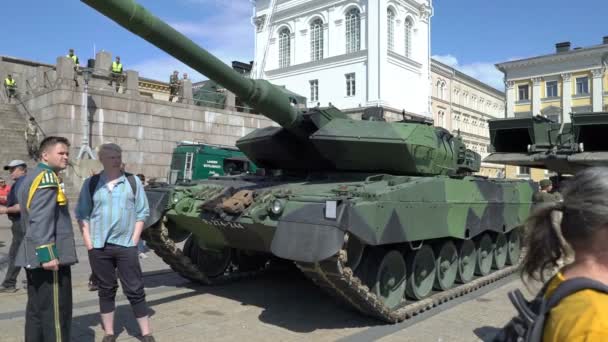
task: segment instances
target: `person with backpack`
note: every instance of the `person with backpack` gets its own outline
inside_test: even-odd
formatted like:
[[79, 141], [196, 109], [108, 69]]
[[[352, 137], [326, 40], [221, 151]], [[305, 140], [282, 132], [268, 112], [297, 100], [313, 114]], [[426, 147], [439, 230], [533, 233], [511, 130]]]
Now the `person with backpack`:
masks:
[[[543, 203], [536, 208], [527, 221], [527, 232], [524, 242], [527, 251], [522, 264], [522, 275], [525, 280], [529, 279], [544, 282], [543, 288], [533, 301], [526, 301], [520, 291], [509, 293], [510, 298], [519, 313], [500, 331], [493, 341], [608, 341], [608, 167], [593, 167], [580, 172], [573, 176], [563, 190], [563, 202], [554, 201]], [[549, 275], [559, 268], [558, 272], [545, 282]], [[565, 259], [567, 265], [558, 268]]]
[[150, 342], [155, 340], [151, 334], [142, 273], [137, 248], [144, 226], [144, 222], [149, 214], [149, 207], [143, 187], [139, 179], [133, 175], [122, 171], [122, 150], [118, 145], [111, 143], [100, 145], [98, 155], [104, 171], [85, 180], [79, 197], [76, 214], [88, 252], [90, 265], [97, 282], [99, 300], [102, 324], [105, 334], [102, 342], [111, 342], [116, 340], [114, 333], [114, 323], [115, 299], [117, 288], [117, 272], [124, 292], [131, 305], [141, 331], [142, 337], [141, 341]]

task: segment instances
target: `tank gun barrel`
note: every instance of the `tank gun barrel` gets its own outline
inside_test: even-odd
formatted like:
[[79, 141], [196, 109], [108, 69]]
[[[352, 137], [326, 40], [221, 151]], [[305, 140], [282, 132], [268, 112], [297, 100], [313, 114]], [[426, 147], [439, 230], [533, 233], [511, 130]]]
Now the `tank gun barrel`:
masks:
[[133, 0], [80, 0], [128, 30], [144, 39], [204, 75], [217, 82], [238, 96], [258, 111], [288, 130], [295, 129], [301, 117], [297, 108], [291, 103], [290, 98], [280, 91], [279, 88], [264, 80], [253, 80], [242, 76], [220, 60], [144, 8]]

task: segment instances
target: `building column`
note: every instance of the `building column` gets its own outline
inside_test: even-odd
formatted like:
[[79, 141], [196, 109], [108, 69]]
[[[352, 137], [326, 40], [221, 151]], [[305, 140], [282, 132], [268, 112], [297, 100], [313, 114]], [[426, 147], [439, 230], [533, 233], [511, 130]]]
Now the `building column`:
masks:
[[131, 70], [127, 70], [125, 74], [126, 78], [125, 83], [123, 86], [125, 89], [125, 93], [139, 96], [139, 75], [137, 71]]
[[367, 18], [368, 22], [367, 33], [368, 53], [367, 68], [367, 97], [368, 105], [380, 104], [382, 99], [381, 83], [384, 69], [386, 68], [387, 55], [385, 35], [381, 28], [386, 28], [386, 16], [387, 0], [378, 0], [368, 2], [368, 11]]
[[563, 80], [562, 85], [562, 122], [567, 123], [571, 122], [570, 117], [571, 108], [572, 104], [572, 100], [571, 95], [572, 97], [571, 74], [569, 73], [560, 74]]
[[603, 111], [603, 71], [600, 67], [599, 69], [593, 69], [592, 72], [593, 79], [592, 88], [592, 103], [593, 107], [592, 112], [599, 112]]
[[532, 79], [533, 84], [532, 89], [532, 116], [538, 115], [540, 114], [541, 106], [541, 83], [542, 79], [541, 77], [537, 77]]
[[506, 110], [505, 117], [509, 118], [514, 117], [514, 105], [516, 100], [515, 95], [514, 82], [512, 81], [507, 81], [505, 82], [506, 90]]

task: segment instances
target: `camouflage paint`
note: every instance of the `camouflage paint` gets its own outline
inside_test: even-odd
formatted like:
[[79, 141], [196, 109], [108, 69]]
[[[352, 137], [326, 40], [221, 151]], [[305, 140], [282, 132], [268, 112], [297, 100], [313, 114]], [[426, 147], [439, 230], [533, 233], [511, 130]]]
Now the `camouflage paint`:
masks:
[[[377, 175], [356, 182], [322, 181], [277, 182], [271, 178], [257, 179], [260, 185], [268, 182], [269, 186], [257, 186], [254, 190], [256, 194], [254, 202], [239, 215], [223, 214], [223, 218], [215, 211], [200, 208], [226, 189], [226, 178], [213, 178], [208, 181], [192, 186], [175, 188], [166, 212], [166, 218], [174, 228], [193, 232], [202, 247], [215, 249], [227, 246], [240, 249], [270, 252], [272, 243], [277, 227], [288, 224], [298, 224], [300, 231], [321, 227], [349, 232], [370, 245], [381, 245], [408, 242], [419, 242], [449, 237], [457, 239], [470, 239], [486, 231], [507, 232], [521, 225], [528, 215], [535, 186], [531, 181], [493, 180], [470, 177], [459, 179], [447, 177], [417, 177]], [[338, 214], [336, 219], [325, 218], [325, 202], [338, 201]], [[231, 193], [236, 193], [239, 189], [251, 187], [255, 182], [242, 182], [243, 177], [233, 177]], [[285, 204], [282, 213], [278, 215], [271, 213], [268, 208], [274, 199], [280, 199]]]

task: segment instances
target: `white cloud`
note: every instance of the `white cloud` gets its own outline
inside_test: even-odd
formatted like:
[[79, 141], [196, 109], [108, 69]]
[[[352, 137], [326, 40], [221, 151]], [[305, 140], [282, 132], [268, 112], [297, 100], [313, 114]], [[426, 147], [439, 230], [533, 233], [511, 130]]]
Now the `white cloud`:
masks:
[[438, 61], [456, 69], [466, 74], [499, 90], [504, 90], [503, 73], [496, 69], [494, 63], [484, 62], [478, 62], [461, 65], [455, 56], [448, 54], [446, 55], [435, 55], [431, 57]]
[[[249, 0], [226, 1], [222, 0], [181, 0], [182, 6], [191, 10], [195, 8], [204, 10], [204, 14], [200, 20], [174, 20], [166, 19], [169, 25], [192, 40], [201, 47], [208, 51], [228, 65], [234, 60], [247, 63], [253, 59], [254, 49], [254, 28], [251, 22], [252, 10], [252, 5]], [[170, 56], [147, 59], [133, 66], [133, 70], [138, 70], [141, 76], [167, 82], [169, 77], [173, 70], [178, 70], [181, 74], [186, 71], [194, 82], [206, 79], [207, 78]]]

